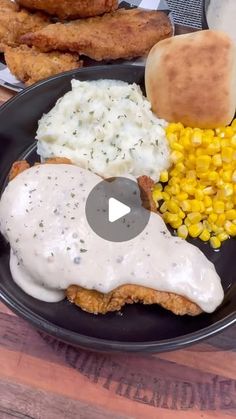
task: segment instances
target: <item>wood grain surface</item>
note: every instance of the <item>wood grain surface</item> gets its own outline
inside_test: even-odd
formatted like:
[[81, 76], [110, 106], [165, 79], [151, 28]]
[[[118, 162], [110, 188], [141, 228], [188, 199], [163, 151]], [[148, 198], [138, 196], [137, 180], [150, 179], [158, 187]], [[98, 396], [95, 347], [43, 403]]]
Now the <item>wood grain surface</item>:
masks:
[[[75, 348], [37, 331], [0, 303], [0, 419], [109, 419], [199, 419], [224, 419], [236, 417], [236, 325], [203, 343], [184, 350], [156, 355], [114, 355], [94, 353]], [[13, 95], [6, 90], [0, 87], [0, 105]], [[178, 33], [190, 31], [178, 29]]]

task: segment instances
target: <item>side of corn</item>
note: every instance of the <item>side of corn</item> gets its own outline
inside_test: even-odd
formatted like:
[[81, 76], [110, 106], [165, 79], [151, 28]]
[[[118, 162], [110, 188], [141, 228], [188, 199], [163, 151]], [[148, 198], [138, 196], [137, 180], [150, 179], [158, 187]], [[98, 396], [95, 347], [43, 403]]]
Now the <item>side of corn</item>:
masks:
[[210, 241], [211, 246], [215, 249], [220, 248], [222, 242], [236, 235], [236, 119], [230, 126], [209, 130], [203, 130], [196, 128], [186, 128], [180, 123], [176, 124], [172, 123], [167, 126], [166, 133], [170, 145], [172, 166], [169, 172], [165, 171], [161, 173], [160, 182], [154, 187], [153, 196], [159, 210], [163, 215], [164, 221], [177, 231], [178, 236], [183, 238], [192, 237], [197, 237], [206, 242]]

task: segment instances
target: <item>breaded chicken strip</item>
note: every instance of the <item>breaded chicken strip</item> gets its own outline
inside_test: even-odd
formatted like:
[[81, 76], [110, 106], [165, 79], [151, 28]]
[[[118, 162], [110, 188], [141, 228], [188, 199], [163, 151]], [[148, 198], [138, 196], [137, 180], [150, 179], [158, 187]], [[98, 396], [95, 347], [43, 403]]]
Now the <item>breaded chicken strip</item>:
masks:
[[164, 12], [156, 11], [149, 11], [138, 9], [125, 10], [120, 8], [118, 11], [106, 14], [102, 17], [98, 17], [82, 20], [77, 20], [66, 24], [58, 23], [54, 24], [34, 33], [29, 33], [22, 37], [22, 42], [27, 44], [37, 46], [41, 51], [60, 50], [64, 51], [67, 50], [80, 53], [98, 61], [123, 58], [129, 59], [146, 55], [157, 42], [172, 35], [172, 27], [169, 18]]
[[69, 301], [75, 304], [85, 311], [95, 314], [105, 314], [112, 311], [119, 311], [125, 304], [142, 303], [146, 305], [155, 304], [161, 305], [162, 307], [171, 311], [177, 315], [189, 315], [194, 316], [199, 314], [203, 311], [195, 304], [183, 297], [172, 293], [157, 291], [143, 286], [133, 285], [124, 285], [117, 288], [109, 293], [105, 294], [92, 290], [88, 290], [72, 284], [67, 290], [66, 294]]
[[57, 16], [61, 19], [68, 19], [82, 18], [100, 15], [109, 12], [118, 8], [118, 0], [58, 0], [60, 1], [52, 0], [16, 0], [20, 5], [30, 9], [36, 10], [40, 10], [46, 12], [51, 15]]
[[44, 15], [45, 14], [37, 13], [33, 14], [25, 10], [18, 11], [18, 6], [10, 1], [4, 0], [0, 0], [0, 52], [4, 51], [6, 46], [15, 46], [19, 45], [19, 38], [28, 32], [33, 32], [41, 29], [48, 25], [50, 22], [49, 18]]
[[43, 53], [35, 48], [30, 48], [25, 45], [14, 48], [8, 47], [5, 48], [5, 60], [12, 74], [27, 85], [30, 85], [45, 78], [70, 70], [75, 69], [82, 66], [82, 62], [79, 60], [79, 56], [75, 54], [56, 52]]
[[[154, 290], [143, 286], [127, 284], [119, 287], [106, 294], [101, 293], [94, 290], [89, 290], [72, 284], [66, 291], [66, 295], [69, 301], [75, 304], [85, 311], [95, 314], [105, 314], [108, 312], [120, 310], [125, 304], [131, 304], [139, 302], [146, 305], [153, 304], [158, 304], [177, 315], [189, 315], [194, 316], [200, 314], [202, 311], [199, 306], [182, 296], [172, 293]], [[10, 181], [13, 179], [19, 174], [31, 166], [25, 161], [17, 161], [12, 166], [9, 177]], [[153, 181], [148, 182], [147, 177], [143, 176], [138, 179], [138, 183], [143, 185], [141, 187], [146, 195], [149, 196], [150, 187], [153, 185]], [[47, 160], [46, 164], [71, 164], [70, 160], [66, 158], [53, 158]]]

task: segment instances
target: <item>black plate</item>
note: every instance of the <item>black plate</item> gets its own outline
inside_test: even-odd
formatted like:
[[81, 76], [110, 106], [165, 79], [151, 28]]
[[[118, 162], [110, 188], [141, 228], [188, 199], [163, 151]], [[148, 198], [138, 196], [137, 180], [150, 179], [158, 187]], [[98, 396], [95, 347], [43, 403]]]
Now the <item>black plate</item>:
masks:
[[[236, 250], [236, 240], [227, 241], [220, 252], [215, 252], [202, 242], [194, 241], [214, 264], [221, 277], [225, 293], [225, 300], [221, 307], [213, 314], [203, 314], [197, 317], [193, 318], [187, 316], [179, 317], [157, 306], [144, 306], [140, 304], [125, 307], [121, 313], [111, 313], [104, 316], [97, 316], [86, 313], [65, 301], [54, 304], [44, 303], [33, 298], [24, 293], [12, 280], [9, 269], [9, 247], [0, 236], [0, 291], [2, 300], [18, 314], [26, 319], [38, 328], [63, 340], [73, 344], [97, 350], [110, 351], [151, 351], [155, 352], [176, 349], [210, 336], [232, 324], [236, 321], [236, 277], [234, 261]], [[107, 66], [83, 69], [61, 75], [40, 83], [26, 90], [4, 105], [0, 110], [0, 190], [3, 190], [7, 175], [12, 162], [22, 157], [26, 157], [33, 164], [37, 158], [34, 139], [38, 121], [42, 114], [49, 111], [53, 106], [58, 98], [70, 89], [70, 82], [73, 77], [82, 80], [90, 80], [103, 78], [116, 79], [139, 83], [143, 88], [144, 68], [130, 65]], [[96, 257], [91, 262], [96, 273]]]

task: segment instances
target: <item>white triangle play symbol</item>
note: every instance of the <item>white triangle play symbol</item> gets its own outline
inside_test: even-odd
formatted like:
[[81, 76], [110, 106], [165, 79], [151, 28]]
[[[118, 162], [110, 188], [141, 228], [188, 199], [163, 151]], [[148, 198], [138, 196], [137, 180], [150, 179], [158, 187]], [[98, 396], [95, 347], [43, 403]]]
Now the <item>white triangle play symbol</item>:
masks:
[[114, 198], [110, 198], [109, 201], [109, 212], [108, 210], [109, 218], [109, 222], [114, 222], [123, 217], [131, 212], [131, 208], [119, 201]]

